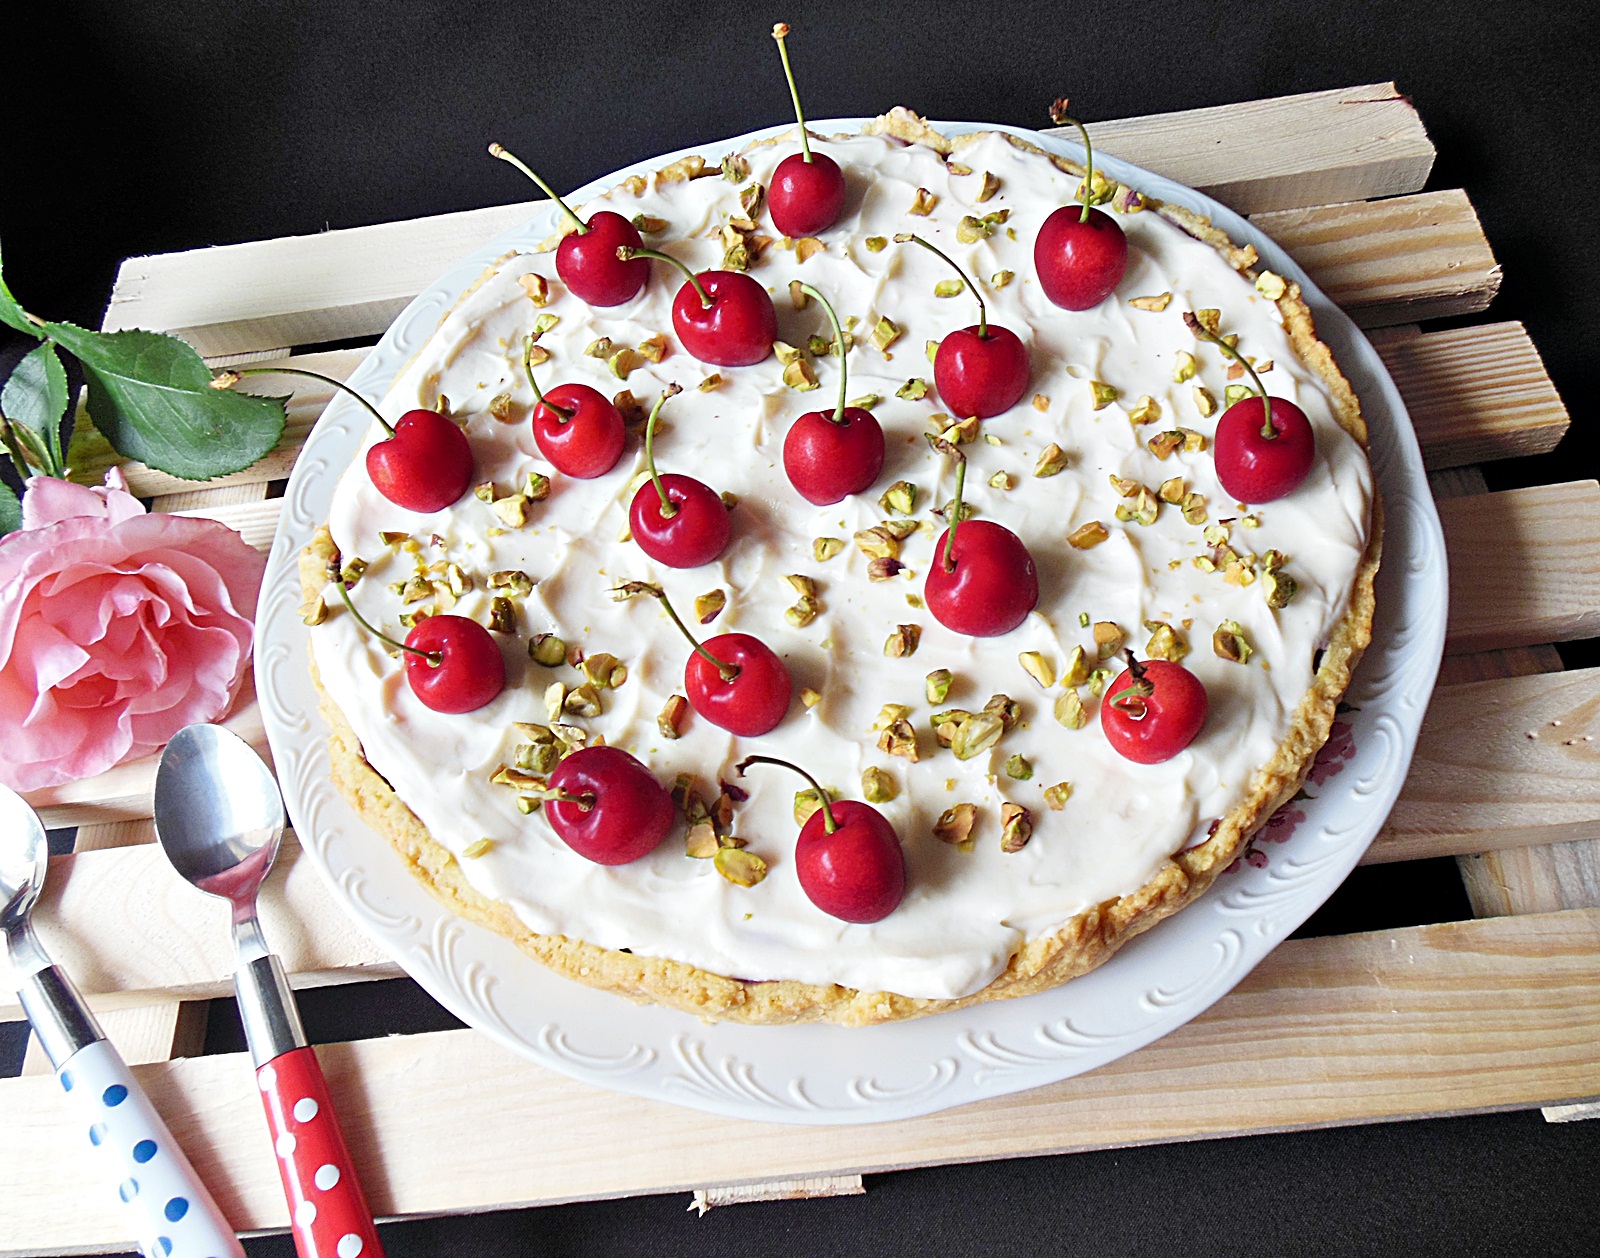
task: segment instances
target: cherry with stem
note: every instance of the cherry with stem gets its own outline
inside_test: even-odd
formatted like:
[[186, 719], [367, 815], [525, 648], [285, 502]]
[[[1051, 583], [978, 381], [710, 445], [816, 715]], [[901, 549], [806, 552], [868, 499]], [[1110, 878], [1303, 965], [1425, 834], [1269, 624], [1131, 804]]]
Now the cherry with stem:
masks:
[[1021, 624], [1037, 604], [1039, 596], [1038, 574], [1031, 555], [1018, 536], [998, 523], [984, 520], [962, 520], [966, 456], [957, 446], [930, 434], [929, 441], [936, 450], [958, 459], [956, 492], [950, 512], [950, 525], [935, 546], [936, 559], [925, 577], [924, 602], [937, 621], [953, 631], [975, 637], [990, 637], [1005, 634]]
[[291, 375], [317, 380], [356, 399], [389, 436], [371, 446], [365, 455], [368, 473], [379, 493], [395, 505], [423, 514], [437, 512], [459, 500], [472, 484], [475, 464], [469, 442], [461, 428], [439, 412], [421, 408], [406, 411], [393, 425], [358, 391], [343, 382], [323, 374], [299, 368], [277, 366], [258, 368], [239, 368], [221, 372], [212, 382], [213, 388], [229, 388], [247, 375]]
[[834, 225], [842, 209], [846, 193], [845, 179], [839, 166], [828, 155], [812, 153], [805, 120], [785, 41], [790, 32], [789, 25], [781, 22], [774, 25], [772, 35], [777, 44], [799, 127], [801, 154], [792, 154], [778, 164], [770, 180], [767, 202], [774, 226], [787, 237], [794, 238], [816, 235]]
[[1126, 653], [1128, 666], [1110, 685], [1101, 712], [1101, 725], [1108, 743], [1124, 758], [1140, 764], [1156, 764], [1172, 758], [1188, 747], [1204, 726], [1208, 713], [1208, 697], [1204, 686], [1194, 674], [1177, 662], [1160, 659], [1137, 660], [1130, 650]]
[[1027, 390], [1030, 370], [1028, 352], [1016, 334], [1001, 326], [989, 324], [985, 302], [976, 284], [953, 259], [925, 239], [912, 233], [898, 233], [894, 238], [897, 243], [915, 243], [933, 253], [954, 269], [978, 304], [978, 324], [947, 334], [940, 342], [934, 358], [935, 386], [942, 400], [960, 417], [990, 418], [1012, 408]]
[[768, 358], [777, 335], [776, 312], [769, 294], [760, 283], [745, 273], [713, 269], [696, 274], [685, 263], [668, 253], [636, 245], [618, 247], [617, 257], [627, 260], [658, 259], [680, 271], [687, 281], [674, 298], [672, 312], [674, 328], [687, 351], [700, 362], [722, 366], [749, 366]]
[[355, 607], [342, 580], [335, 582], [345, 607], [363, 629], [382, 642], [404, 653], [406, 681], [421, 703], [433, 710], [453, 715], [474, 711], [495, 699], [505, 688], [504, 656], [486, 628], [467, 617], [440, 614], [418, 621], [403, 642], [397, 641], [370, 624]]
[[531, 362], [534, 337], [525, 337], [523, 362], [526, 377], [537, 401], [531, 417], [532, 432], [539, 449], [558, 471], [579, 479], [593, 479], [610, 472], [620, 458], [626, 442], [625, 422], [614, 403], [592, 387], [582, 384], [563, 384], [543, 392], [535, 379]]
[[498, 143], [489, 145], [489, 154], [511, 165], [537, 185], [554, 202], [571, 227], [556, 249], [556, 271], [571, 292], [589, 305], [607, 307], [625, 303], [637, 295], [648, 281], [649, 264], [636, 264], [616, 256], [619, 247], [640, 245], [642, 239], [636, 227], [621, 215], [609, 210], [596, 211], [585, 223], [541, 176]]
[[685, 687], [690, 706], [709, 722], [740, 736], [759, 736], [776, 727], [787, 713], [792, 693], [792, 681], [786, 665], [767, 645], [751, 635], [736, 633], [718, 635], [702, 643], [696, 639], [673, 607], [660, 584], [630, 580], [612, 589], [613, 597], [619, 601], [642, 595], [656, 599], [693, 649], [685, 665]]
[[804, 823], [796, 845], [796, 869], [801, 888], [816, 907], [842, 921], [864, 924], [880, 921], [896, 909], [903, 898], [907, 879], [904, 856], [899, 837], [890, 823], [872, 806], [847, 799], [834, 804], [814, 777], [796, 764], [773, 757], [752, 754], [734, 766], [741, 777], [752, 764], [768, 764], [790, 769], [804, 778], [814, 790], [821, 806]]
[[1129, 245], [1123, 228], [1110, 216], [1092, 207], [1094, 173], [1093, 144], [1083, 123], [1067, 115], [1068, 102], [1063, 98], [1053, 104], [1050, 117], [1058, 125], [1072, 125], [1078, 129], [1086, 152], [1082, 207], [1063, 206], [1049, 214], [1035, 239], [1034, 258], [1039, 281], [1048, 299], [1058, 306], [1073, 311], [1091, 309], [1113, 292], [1127, 271]]
[[834, 308], [816, 288], [802, 282], [800, 290], [820, 303], [832, 325], [840, 369], [838, 402], [831, 412], [820, 410], [801, 414], [786, 434], [783, 451], [784, 469], [791, 483], [804, 499], [816, 505], [829, 505], [870, 487], [879, 478], [885, 458], [885, 440], [876, 419], [864, 408], [847, 406], [848, 374], [846, 364], [847, 348], [844, 331]]
[[668, 386], [652, 409], [645, 428], [645, 458], [650, 480], [637, 488], [629, 508], [630, 531], [636, 544], [654, 560], [673, 568], [692, 568], [713, 561], [723, 553], [731, 538], [731, 523], [728, 508], [719, 495], [705, 483], [688, 475], [659, 473], [654, 456], [654, 441], [658, 417], [666, 401], [682, 390], [675, 384]]
[[546, 816], [558, 836], [579, 855], [601, 865], [622, 865], [652, 852], [673, 826], [674, 808], [670, 797], [644, 764], [621, 748], [600, 745], [578, 749], [562, 759], [549, 778], [545, 791], [522, 791], [548, 801]]
[[1214, 460], [1218, 479], [1225, 491], [1238, 501], [1257, 504], [1286, 496], [1306, 480], [1315, 461], [1315, 437], [1308, 418], [1299, 407], [1285, 399], [1271, 399], [1252, 363], [1225, 339], [1205, 327], [1194, 313], [1185, 311], [1182, 319], [1194, 335], [1217, 346], [1225, 355], [1242, 366], [1255, 387], [1255, 394], [1231, 405], [1219, 419], [1214, 439]]

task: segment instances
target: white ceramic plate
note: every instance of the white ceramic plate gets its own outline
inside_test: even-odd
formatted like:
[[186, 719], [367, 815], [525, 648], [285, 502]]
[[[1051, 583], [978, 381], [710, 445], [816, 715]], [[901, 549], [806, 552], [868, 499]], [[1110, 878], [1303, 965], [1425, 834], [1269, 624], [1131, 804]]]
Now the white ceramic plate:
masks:
[[[1411, 425], [1395, 387], [1368, 341], [1283, 252], [1242, 218], [1199, 193], [1107, 157], [1108, 175], [1210, 217], [1236, 241], [1253, 243], [1268, 268], [1299, 280], [1321, 332], [1362, 399], [1387, 520], [1374, 639], [1346, 700], [1349, 707], [1313, 775], [1313, 797], [1288, 806], [1275, 818], [1261, 856], [1241, 863], [1196, 904], [1132, 942], [1101, 968], [1048, 993], [876, 1028], [709, 1026], [676, 1011], [643, 1006], [561, 979], [496, 935], [460, 920], [441, 907], [344, 803], [330, 783], [325, 737], [308, 668], [295, 558], [326, 514], [335, 482], [356, 451], [369, 418], [348, 399], [336, 399], [313, 429], [291, 477], [260, 603], [256, 673], [266, 730], [299, 839], [342, 906], [432, 995], [468, 1024], [557, 1071], [604, 1087], [747, 1119], [815, 1124], [853, 1124], [911, 1117], [1057, 1081], [1110, 1062], [1184, 1024], [1226, 993], [1338, 887], [1376, 834], [1405, 778], [1443, 647], [1447, 591], [1443, 538]], [[377, 398], [484, 267], [511, 249], [530, 249], [558, 228], [553, 208], [466, 258], [408, 305], [350, 382]], [[714, 162], [776, 128], [648, 160], [575, 191], [573, 204], [693, 151]], [[1050, 136], [1010, 129], [1036, 144], [1081, 161], [1077, 147]], [[823, 133], [859, 130], [865, 119], [814, 122]], [[944, 134], [1001, 129], [987, 124], [935, 123]]]

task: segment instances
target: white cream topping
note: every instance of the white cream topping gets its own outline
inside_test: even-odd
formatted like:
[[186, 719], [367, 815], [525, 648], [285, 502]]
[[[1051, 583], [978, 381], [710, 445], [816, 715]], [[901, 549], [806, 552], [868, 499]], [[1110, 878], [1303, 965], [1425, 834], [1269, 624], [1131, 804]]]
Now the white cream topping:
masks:
[[[1032, 237], [1047, 213], [1072, 199], [1078, 180], [992, 134], [959, 151], [973, 175], [954, 175], [929, 148], [869, 136], [814, 144], [847, 172], [845, 215], [806, 263], [776, 243], [750, 272], [775, 294], [781, 339], [797, 346], [829, 330], [818, 306], [793, 311], [786, 285], [804, 278], [857, 320], [848, 394], [875, 394], [889, 452], [881, 480], [867, 493], [823, 509], [801, 500], [782, 473], [782, 438], [799, 413], [834, 405], [838, 360], [816, 358], [817, 391], [786, 389], [776, 358], [750, 368], [707, 368], [678, 347], [669, 312], [680, 278], [659, 262], [641, 296], [617, 309], [590, 309], [564, 290], [549, 254], [515, 257], [465, 299], [396, 381], [381, 408], [390, 418], [444, 395], [466, 423], [481, 480], [508, 491], [536, 469], [555, 483], [524, 529], [510, 529], [472, 496], [436, 516], [412, 515], [377, 495], [358, 456], [336, 489], [329, 527], [342, 554], [370, 563], [353, 596], [368, 617], [397, 634], [401, 601], [385, 587], [413, 575], [414, 559], [380, 540], [380, 530], [407, 531], [478, 578], [454, 611], [487, 621], [489, 571], [520, 568], [537, 581], [504, 648], [509, 685], [496, 701], [468, 716], [432, 713], [410, 693], [398, 662], [339, 611], [311, 634], [322, 683], [350, 720], [368, 758], [485, 895], [507, 902], [531, 928], [749, 979], [791, 979], [927, 997], [965, 996], [996, 978], [1018, 947], [1092, 905], [1134, 891], [1237, 801], [1282, 740], [1312, 677], [1313, 655], [1342, 615], [1364, 545], [1372, 480], [1364, 452], [1336, 423], [1322, 382], [1296, 359], [1277, 310], [1217, 254], [1153, 212], [1117, 216], [1131, 242], [1128, 272], [1113, 297], [1086, 313], [1051, 306], [1033, 276]], [[877, 925], [846, 925], [811, 906], [795, 878], [792, 800], [805, 783], [780, 768], [752, 768], [733, 827], [771, 872], [748, 889], [684, 854], [681, 827], [647, 858], [611, 869], [579, 858], [489, 774], [514, 758], [515, 721], [547, 722], [541, 696], [550, 680], [580, 681], [575, 670], [531, 663], [526, 641], [540, 631], [626, 661], [630, 676], [585, 727], [642, 758], [664, 784], [692, 772], [710, 792], [752, 751], [796, 761], [846, 798], [860, 798], [863, 768], [885, 768], [900, 792], [880, 809], [901, 834], [910, 879], [902, 906]], [[907, 378], [933, 379], [924, 344], [976, 321], [972, 298], [935, 299], [949, 268], [913, 244], [868, 251], [866, 238], [914, 230], [955, 256], [984, 288], [990, 320], [1016, 331], [1030, 350], [1033, 378], [1023, 402], [982, 426], [1002, 444], [969, 443], [968, 501], [1021, 536], [1039, 567], [1041, 602], [1020, 628], [998, 639], [968, 639], [942, 628], [919, 603], [935, 535], [916, 533], [903, 546], [909, 574], [872, 584], [851, 535], [887, 518], [877, 496], [900, 478], [918, 485], [918, 519], [952, 495], [953, 467], [922, 440], [939, 402], [895, 397]], [[1316, 432], [1317, 461], [1306, 484], [1258, 510], [1259, 529], [1234, 528], [1236, 551], [1284, 551], [1300, 592], [1284, 610], [1190, 562], [1211, 548], [1173, 505], [1151, 526], [1116, 522], [1111, 473], [1154, 486], [1177, 475], [1206, 497], [1210, 519], [1244, 515], [1217, 486], [1210, 451], [1156, 460], [1145, 440], [1179, 424], [1212, 435], [1192, 396], [1197, 384], [1224, 398], [1227, 360], [1186, 331], [1183, 311], [1216, 306], [1243, 353], [1274, 364], [1264, 383], [1305, 410]], [[657, 463], [738, 495], [731, 547], [718, 562], [688, 572], [660, 567], [622, 536], [643, 452], [637, 434], [610, 475], [586, 482], [554, 474], [533, 443], [519, 347], [539, 314], [556, 314], [539, 383], [585, 382], [610, 395], [626, 386], [648, 405], [668, 382], [686, 390], [665, 406]], [[1163, 765], [1136, 766], [1110, 750], [1093, 714], [1083, 730], [1065, 730], [1051, 715], [1060, 684], [1046, 692], [1018, 665], [1019, 652], [1038, 650], [1060, 667], [1075, 644], [1096, 652], [1079, 614], [1119, 624], [1142, 656], [1148, 620], [1189, 621], [1187, 665], [1208, 688], [1210, 719], [1191, 747]], [[738, 631], [763, 638], [822, 699], [759, 739], [738, 739], [694, 715], [677, 742], [659, 735], [656, 714], [682, 684], [688, 648], [653, 601], [612, 602], [608, 587], [629, 578], [660, 582], [687, 619], [696, 595], [721, 587], [728, 607], [703, 634]], [[719, 177], [615, 191], [584, 206], [665, 218], [664, 247], [699, 270], [721, 264], [718, 228], [739, 210], [739, 187]], [[956, 674], [945, 706], [978, 710], [997, 691], [1022, 701], [1024, 719], [991, 752], [963, 762], [933, 741], [923, 677], [938, 667]], [[664, 332], [671, 352], [620, 382], [583, 349], [600, 336], [629, 347]], [[878, 750], [872, 725], [884, 703], [908, 704], [923, 758], [916, 765]], [[963, 853], [932, 836], [937, 815], [961, 800], [979, 806], [974, 848]], [[1034, 838], [1020, 853], [1001, 853], [999, 807], [1007, 800], [1032, 810]], [[822, 611], [806, 628], [790, 627], [788, 572], [816, 578]], [[1217, 658], [1209, 640], [1221, 620], [1239, 621], [1257, 653], [1245, 667]], [[959, 218], [1009, 209], [1009, 226], [977, 244], [957, 243]], [[922, 626], [921, 646], [908, 658], [885, 658], [884, 642], [898, 623]], [[1053, 440], [1069, 455], [1067, 470], [1046, 480], [1032, 475], [1040, 451]], [[752, 178], [764, 182], [793, 144], [751, 150]], [[1065, 538], [1091, 519], [1105, 523], [1111, 539], [1084, 552]], [[867, 343], [879, 315], [905, 329], [886, 355]], [[517, 279], [534, 271], [550, 280], [551, 301], [536, 310]], [[1160, 421], [1135, 429], [1126, 414], [1145, 393], [1161, 404]], [[1120, 402], [1094, 412], [1090, 380], [1118, 386]], [[1047, 808], [1043, 789], [1066, 780], [1074, 789], [1063, 810]], [[1033, 778], [1016, 782], [1001, 767], [1013, 753], [1032, 761]], [[844, 538], [845, 553], [817, 563], [813, 538]], [[930, 216], [907, 216], [917, 187], [938, 197]], [[1173, 381], [1180, 350], [1200, 360], [1194, 380]], [[1172, 293], [1161, 313], [1132, 308], [1131, 297]], [[511, 394], [510, 423], [488, 416], [491, 398]], [[997, 196], [978, 204], [985, 170], [1001, 178]], [[988, 485], [999, 470], [1016, 478], [1009, 492]], [[724, 382], [712, 393], [695, 389], [714, 370]], [[480, 857], [461, 854], [484, 837], [495, 841]]]

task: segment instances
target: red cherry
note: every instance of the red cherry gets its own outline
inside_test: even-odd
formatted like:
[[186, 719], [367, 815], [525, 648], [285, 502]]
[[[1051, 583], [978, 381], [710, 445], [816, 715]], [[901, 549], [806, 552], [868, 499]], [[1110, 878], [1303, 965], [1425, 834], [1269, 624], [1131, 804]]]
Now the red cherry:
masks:
[[836, 162], [825, 154], [813, 153], [809, 160], [802, 154], [793, 154], [778, 164], [772, 176], [767, 196], [768, 205], [774, 227], [787, 237], [795, 238], [819, 235], [838, 220], [846, 195], [845, 177]]
[[612, 211], [598, 211], [588, 221], [586, 231], [568, 233], [557, 247], [555, 267], [559, 276], [573, 294], [592, 306], [606, 307], [620, 305], [634, 298], [649, 280], [649, 263], [641, 259], [622, 261], [616, 252], [619, 247], [638, 247], [642, 242], [639, 232], [627, 219]]
[[620, 748], [597, 746], [579, 749], [563, 759], [549, 777], [549, 788], [569, 798], [553, 798], [546, 803], [546, 814], [557, 835], [579, 855], [601, 865], [620, 865], [639, 859], [653, 850], [668, 833], [674, 823], [674, 808], [669, 794], [641, 762]]
[[488, 630], [476, 621], [460, 616], [441, 613], [418, 622], [405, 638], [404, 666], [407, 682], [420, 701], [434, 711], [455, 714], [472, 712], [494, 700], [505, 687], [505, 665], [500, 649]]
[[885, 443], [881, 428], [871, 414], [860, 407], [846, 407], [843, 424], [835, 422], [833, 410], [808, 412], [800, 416], [787, 432], [783, 449], [783, 462], [787, 476], [800, 495], [815, 505], [829, 505], [868, 488], [879, 478], [885, 458]]
[[704, 271], [695, 277], [712, 303], [707, 307], [693, 283], [685, 283], [674, 300], [672, 311], [673, 325], [685, 349], [700, 362], [723, 366], [747, 366], [763, 361], [771, 352], [777, 333], [776, 313], [769, 295], [760, 283], [744, 273], [724, 271]]
[[629, 301], [640, 292], [649, 279], [649, 267], [646, 261], [625, 259], [618, 254], [619, 248], [637, 248], [642, 242], [638, 231], [626, 218], [611, 211], [598, 211], [585, 223], [538, 174], [495, 142], [489, 146], [490, 154], [514, 166], [544, 191], [558, 207], [572, 228], [556, 247], [556, 271], [571, 292], [591, 306], [614, 306]]
[[[781, 722], [790, 704], [792, 685], [790, 674], [781, 659], [760, 640], [747, 634], [735, 633], [715, 636], [690, 655], [685, 668], [685, 685], [689, 704], [701, 716], [718, 726], [740, 736], [757, 736], [769, 732]], [[716, 657], [727, 670], [737, 670], [733, 677], [725, 679], [724, 670], [707, 658], [701, 650]]]
[[1218, 422], [1214, 442], [1215, 469], [1223, 489], [1235, 500], [1251, 504], [1271, 501], [1289, 494], [1307, 479], [1315, 460], [1315, 440], [1307, 415], [1293, 403], [1277, 397], [1271, 399], [1270, 417], [1274, 436], [1265, 436], [1266, 410], [1261, 396], [1252, 396], [1240, 400], [1226, 410]]
[[820, 808], [805, 821], [795, 851], [797, 874], [802, 889], [813, 904], [827, 914], [851, 923], [872, 923], [887, 917], [901, 902], [907, 881], [903, 850], [896, 831], [877, 810], [863, 803], [847, 800], [828, 804], [837, 827], [829, 834], [824, 810]]
[[1081, 206], [1064, 206], [1052, 212], [1041, 226], [1035, 240], [1034, 261], [1042, 289], [1053, 304], [1069, 310], [1086, 310], [1099, 304], [1116, 289], [1127, 269], [1128, 243], [1123, 228], [1108, 215], [1090, 208], [1087, 221], [1083, 221]]
[[1028, 353], [1020, 339], [1008, 329], [989, 322], [985, 330], [976, 325], [946, 335], [939, 344], [934, 363], [935, 386], [943, 402], [959, 418], [974, 416], [984, 419], [1007, 411], [1026, 393], [1030, 373]]
[[1039, 589], [1036, 567], [1030, 553], [1016, 534], [999, 524], [983, 520], [966, 520], [956, 528], [950, 546], [955, 571], [946, 571], [945, 550], [950, 531], [940, 535], [925, 580], [924, 599], [935, 619], [953, 631], [978, 638], [1003, 635], [1020, 625], [1038, 603]]
[[[1110, 746], [1125, 758], [1141, 764], [1160, 763], [1178, 754], [1192, 742], [1205, 723], [1209, 706], [1206, 690], [1197, 677], [1179, 664], [1152, 658], [1121, 672], [1105, 691], [1107, 697], [1101, 706], [1101, 725]], [[1148, 695], [1124, 694], [1137, 686], [1136, 672], [1141, 672], [1152, 690]]]
[[375, 487], [388, 500], [405, 509], [421, 513], [434, 513], [455, 503], [473, 483], [474, 463], [471, 449], [463, 430], [445, 416], [432, 410], [416, 409], [405, 412], [393, 427], [391, 436], [370, 446], [365, 457], [368, 473]]
[[563, 384], [545, 392], [532, 414], [532, 431], [539, 449], [558, 471], [575, 478], [590, 479], [605, 475], [614, 467], [622, 453], [626, 438], [624, 421], [616, 406], [600, 392], [584, 384]]
[[732, 533], [728, 509], [718, 494], [703, 482], [688, 476], [668, 473], [659, 477], [675, 510], [667, 516], [655, 483], [647, 480], [636, 492], [628, 512], [633, 539], [648, 556], [673, 568], [694, 568], [717, 559], [727, 547]]

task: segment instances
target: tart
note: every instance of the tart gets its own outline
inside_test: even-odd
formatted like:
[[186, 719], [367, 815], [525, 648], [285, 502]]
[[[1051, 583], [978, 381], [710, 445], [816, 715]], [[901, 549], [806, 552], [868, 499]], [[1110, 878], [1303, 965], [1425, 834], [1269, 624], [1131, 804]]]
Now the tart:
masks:
[[[579, 210], [615, 209], [695, 270], [741, 265], [774, 296], [779, 352], [757, 365], [722, 369], [695, 361], [676, 339], [669, 310], [680, 281], [660, 263], [640, 296], [615, 308], [589, 308], [562, 288], [548, 250], [504, 257], [472, 286], [394, 383], [380, 410], [440, 407], [464, 426], [483, 488], [442, 512], [419, 516], [382, 499], [357, 458], [339, 481], [328, 521], [300, 561], [313, 654], [338, 789], [441, 901], [574, 980], [713, 1020], [872, 1024], [1046, 990], [1098, 966], [1127, 940], [1199, 896], [1303, 782], [1370, 634], [1382, 527], [1359, 406], [1297, 290], [1200, 217], [1115, 185], [1090, 187], [1129, 235], [1130, 266], [1113, 296], [1087, 312], [1056, 309], [1033, 275], [1032, 238], [1045, 215], [1079, 196], [1083, 171], [1004, 132], [945, 137], [898, 109], [854, 135], [812, 142], [845, 170], [849, 193], [841, 221], [814, 240], [785, 241], [761, 217], [761, 188], [796, 138], [762, 141], [716, 165], [692, 159], [623, 183]], [[689, 570], [657, 565], [628, 536], [628, 504], [646, 475], [637, 425], [610, 473], [582, 481], [554, 473], [533, 442], [522, 346], [536, 335], [539, 383], [580, 382], [605, 391], [635, 418], [673, 384], [653, 446], [661, 470], [695, 475], [729, 496], [733, 540], [720, 559]], [[754, 752], [800, 762], [839, 798], [870, 798], [900, 835], [909, 875], [904, 901], [881, 922], [849, 924], [819, 911], [800, 890], [793, 857], [804, 784], [775, 770], [738, 777], [734, 764]], [[596, 741], [631, 751], [674, 793], [686, 817], [654, 852], [625, 866], [596, 865], [571, 851], [548, 825], [533, 788], [551, 755]], [[925, 440], [940, 433], [967, 456], [966, 503], [1020, 535], [1037, 563], [1040, 601], [1018, 628], [988, 639], [955, 634], [930, 616], [921, 589], [952, 499], [955, 464]], [[1218, 484], [1208, 444], [1239, 373], [1184, 325], [1185, 311], [1235, 337], [1269, 390], [1305, 411], [1317, 439], [1312, 474], [1294, 493], [1257, 507], [1231, 501]], [[789, 665], [797, 697], [777, 729], [741, 739], [692, 714], [675, 722], [688, 648], [652, 600], [615, 601], [612, 588], [630, 580], [660, 583], [696, 629], [757, 635]], [[814, 507], [784, 477], [782, 439], [800, 413], [830, 405], [839, 371], [819, 305], [791, 300], [792, 280], [825, 292], [851, 329], [849, 394], [868, 403], [888, 442], [884, 472], [868, 491]], [[508, 671], [504, 693], [468, 715], [428, 711], [406, 687], [399, 663], [344, 612], [331, 583], [341, 577], [365, 617], [389, 631], [445, 610], [495, 626]], [[939, 338], [974, 321], [970, 296], [948, 296], [949, 268], [894, 236], [914, 231], [963, 263], [983, 290], [990, 320], [1019, 334], [1030, 352], [1030, 388], [1011, 410], [974, 424], [943, 413], [928, 355]], [[1193, 744], [1163, 764], [1133, 764], [1109, 747], [1097, 718], [1121, 649], [1183, 662], [1206, 686], [1210, 714]], [[759, 862], [715, 860], [717, 849], [739, 848]]]

